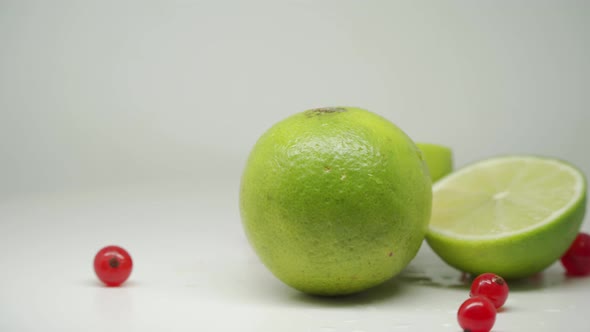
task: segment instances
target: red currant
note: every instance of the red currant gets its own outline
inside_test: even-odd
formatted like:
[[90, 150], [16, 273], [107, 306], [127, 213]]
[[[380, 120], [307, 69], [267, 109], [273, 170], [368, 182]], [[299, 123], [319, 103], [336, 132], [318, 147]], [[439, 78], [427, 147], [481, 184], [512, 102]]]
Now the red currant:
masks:
[[561, 257], [561, 263], [565, 268], [568, 275], [577, 276], [584, 276], [590, 274], [590, 235], [585, 233], [579, 233], [567, 252]]
[[483, 296], [487, 298], [494, 304], [495, 308], [499, 308], [505, 303], [508, 296], [509, 290], [508, 286], [504, 279], [496, 274], [490, 273], [484, 273], [475, 278], [471, 286], [470, 297], [479, 296]]
[[489, 332], [492, 328], [495, 322], [496, 316], [496, 309], [491, 301], [485, 297], [481, 296], [476, 296], [468, 299], [461, 305], [458, 311], [457, 316], [459, 324], [464, 331], [465, 332]]
[[108, 286], [118, 286], [127, 280], [131, 273], [133, 265], [132, 259], [126, 250], [117, 246], [106, 246], [97, 253], [94, 260], [94, 269], [97, 276], [102, 282]]

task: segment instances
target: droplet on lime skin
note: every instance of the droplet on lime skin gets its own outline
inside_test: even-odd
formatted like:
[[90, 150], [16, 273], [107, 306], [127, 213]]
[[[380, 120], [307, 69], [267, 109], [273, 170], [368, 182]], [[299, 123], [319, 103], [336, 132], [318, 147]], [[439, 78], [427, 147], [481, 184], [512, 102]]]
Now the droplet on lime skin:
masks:
[[240, 193], [240, 211], [245, 232], [256, 253], [273, 274], [288, 285], [307, 293], [322, 295], [335, 295], [355, 293], [380, 284], [400, 272], [416, 254], [424, 238], [430, 216], [432, 194], [430, 177], [424, 162], [417, 154], [415, 144], [404, 132], [383, 117], [362, 109], [343, 107], [327, 107], [301, 112], [279, 122], [261, 136], [250, 153], [242, 178]]

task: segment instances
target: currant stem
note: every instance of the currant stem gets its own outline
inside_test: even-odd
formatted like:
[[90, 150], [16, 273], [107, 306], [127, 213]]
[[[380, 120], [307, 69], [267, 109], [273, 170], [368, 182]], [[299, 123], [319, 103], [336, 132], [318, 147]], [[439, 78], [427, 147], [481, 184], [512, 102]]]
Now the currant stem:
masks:
[[109, 260], [109, 265], [113, 268], [118, 268], [120, 264], [118, 259], [114, 257]]

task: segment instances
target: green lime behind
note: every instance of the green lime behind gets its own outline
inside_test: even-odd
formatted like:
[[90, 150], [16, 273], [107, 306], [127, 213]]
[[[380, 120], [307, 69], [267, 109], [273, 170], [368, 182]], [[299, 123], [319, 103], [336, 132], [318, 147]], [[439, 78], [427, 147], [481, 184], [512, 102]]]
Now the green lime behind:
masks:
[[445, 146], [437, 144], [420, 142], [416, 142], [417, 147], [421, 150], [426, 164], [428, 167], [431, 178], [433, 183], [447, 175], [453, 171], [453, 161], [452, 150]]
[[243, 226], [250, 243], [261, 260], [274, 275], [285, 283], [303, 292], [321, 295], [337, 295], [355, 293], [383, 283], [401, 271], [417, 253], [426, 233], [430, 216], [432, 195], [430, 177], [421, 153], [411, 139], [399, 128], [382, 117], [362, 109], [346, 107], [336, 107], [309, 110], [294, 115], [276, 124], [260, 137], [251, 152], [242, 176], [240, 192], [240, 207]]

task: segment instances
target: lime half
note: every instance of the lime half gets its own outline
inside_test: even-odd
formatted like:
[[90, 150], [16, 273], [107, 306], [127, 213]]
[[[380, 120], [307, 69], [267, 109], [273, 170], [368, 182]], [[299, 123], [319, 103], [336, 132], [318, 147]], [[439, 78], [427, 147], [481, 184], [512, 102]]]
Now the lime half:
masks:
[[463, 168], [442, 179], [433, 185], [433, 202], [432, 215], [426, 240], [434, 251], [448, 264], [463, 271], [475, 274], [492, 272], [507, 278], [527, 277], [541, 271], [553, 263], [567, 250], [579, 231], [585, 213], [586, 197], [586, 180], [581, 171], [569, 164], [556, 159], [525, 155], [498, 157], [478, 162]]
[[423, 157], [428, 168], [433, 182], [437, 181], [451, 172], [453, 168], [453, 160], [451, 148], [437, 144], [416, 142], [416, 144], [422, 153]]

